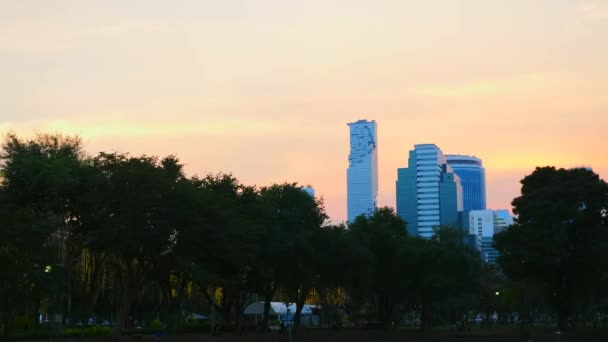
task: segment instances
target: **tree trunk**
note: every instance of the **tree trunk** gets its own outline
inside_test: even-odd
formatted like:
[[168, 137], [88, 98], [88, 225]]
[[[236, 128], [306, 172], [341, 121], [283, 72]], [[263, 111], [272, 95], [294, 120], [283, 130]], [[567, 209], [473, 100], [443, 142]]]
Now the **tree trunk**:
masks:
[[568, 324], [568, 314], [565, 312], [560, 310], [558, 313], [558, 325], [557, 327], [559, 331], [567, 331], [569, 327]]
[[225, 284], [222, 288], [222, 303], [221, 308], [220, 315], [225, 323], [231, 323], [232, 319], [232, 313], [234, 298], [234, 290], [229, 288]]
[[5, 315], [1, 310], [0, 312], [0, 341], [8, 340], [7, 336], [8, 334], [8, 319], [6, 319], [7, 315]]
[[391, 328], [391, 322], [390, 320], [392, 316], [392, 306], [390, 296], [383, 294], [378, 294], [378, 308], [377, 319], [381, 322], [383, 327], [387, 330]]
[[243, 319], [243, 312], [245, 305], [247, 297], [246, 294], [241, 291], [239, 295], [238, 299], [234, 304], [235, 317], [237, 330], [239, 334], [242, 334], [243, 330], [245, 329]]
[[321, 306], [319, 323], [321, 327], [322, 325], [329, 323], [325, 321], [327, 318], [325, 312], [328, 307], [329, 300], [327, 299], [329, 290], [325, 288], [321, 290], [320, 291], [319, 293], [320, 297], [320, 302]]
[[121, 292], [116, 324], [112, 330], [112, 336], [116, 338], [121, 334], [124, 327], [129, 314], [131, 301], [131, 275], [135, 272], [130, 270], [130, 269], [127, 265], [123, 271], [121, 282]]
[[125, 323], [128, 318], [130, 309], [130, 298], [127, 290], [126, 289], [121, 297], [121, 300], [117, 316], [117, 320], [115, 325], [112, 331], [112, 337], [116, 337], [120, 336], [125, 326]]
[[423, 298], [421, 308], [421, 329], [427, 331], [425, 330], [429, 330], [432, 326], [432, 318], [431, 307], [427, 300]]
[[182, 321], [180, 310], [182, 298], [183, 290], [182, 283], [181, 280], [176, 289], [176, 295], [174, 298], [172, 292], [172, 288], [168, 288], [164, 290], [165, 296], [165, 300], [167, 304], [167, 329], [172, 333], [176, 333], [180, 332], [181, 325]]
[[307, 295], [308, 290], [303, 290], [299, 293], [301, 294], [296, 294], [296, 312], [294, 318], [294, 323], [295, 327], [299, 327], [301, 324], [301, 312], [303, 308]]
[[268, 288], [264, 295], [264, 310], [262, 324], [264, 330], [268, 330], [269, 320], [269, 313], [271, 305], [271, 302], [274, 296], [275, 290], [276, 292], [276, 287], [272, 286], [272, 287]]

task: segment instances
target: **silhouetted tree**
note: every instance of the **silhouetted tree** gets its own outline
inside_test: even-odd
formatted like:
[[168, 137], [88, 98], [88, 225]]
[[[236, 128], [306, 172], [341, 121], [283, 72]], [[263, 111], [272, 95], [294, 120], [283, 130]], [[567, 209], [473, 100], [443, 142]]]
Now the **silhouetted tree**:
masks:
[[408, 236], [405, 221], [398, 217], [392, 208], [385, 207], [377, 209], [370, 217], [359, 216], [349, 226], [350, 232], [358, 243], [368, 249], [372, 257], [371, 275], [369, 284], [377, 319], [388, 327], [393, 314], [393, 310], [404, 290], [395, 279], [402, 275], [403, 270], [397, 257]]
[[606, 211], [608, 207], [608, 185], [592, 171], [583, 168], [569, 169], [557, 169], [553, 167], [543, 167], [537, 169], [522, 180], [521, 196], [513, 200], [514, 213], [519, 215], [516, 224], [495, 236], [495, 244], [500, 253], [498, 261], [503, 269], [511, 278], [537, 284], [542, 287], [547, 301], [557, 313], [559, 329], [567, 329], [569, 319], [589, 299], [588, 295], [598, 284], [598, 277], [602, 274], [606, 274], [608, 255], [608, 228], [606, 224]]

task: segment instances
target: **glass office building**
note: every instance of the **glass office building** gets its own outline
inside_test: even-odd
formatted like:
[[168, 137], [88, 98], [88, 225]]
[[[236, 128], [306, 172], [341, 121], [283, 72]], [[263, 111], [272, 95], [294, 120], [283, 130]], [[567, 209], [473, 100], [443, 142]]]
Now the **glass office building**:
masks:
[[474, 210], [466, 212], [465, 219], [465, 226], [463, 227], [471, 236], [475, 236], [480, 243], [478, 250], [480, 251], [482, 260], [488, 263], [496, 263], [499, 254], [493, 245], [494, 240], [494, 235], [507, 228], [514, 223], [513, 219], [508, 210]]
[[408, 230], [411, 235], [429, 238], [433, 236], [435, 227], [442, 225], [458, 227], [458, 212], [462, 211], [462, 189], [458, 175], [454, 173], [448, 164], [445, 156], [435, 144], [420, 144], [415, 146], [409, 153], [408, 168], [398, 168], [396, 187], [397, 214], [407, 221]]
[[315, 191], [313, 187], [307, 186], [306, 187], [302, 187], [302, 190], [307, 193], [312, 197], [314, 198], [315, 196]]
[[377, 130], [375, 121], [360, 120], [349, 124], [350, 132], [350, 143], [349, 166], [347, 170], [347, 216], [348, 222], [352, 222], [358, 215], [370, 215], [376, 210], [377, 204], [378, 182], [378, 159]]
[[447, 155], [447, 162], [454, 172], [459, 176], [462, 187], [463, 195], [463, 211], [478, 210], [486, 210], [486, 204], [485, 170], [480, 159], [474, 156], [460, 155]]

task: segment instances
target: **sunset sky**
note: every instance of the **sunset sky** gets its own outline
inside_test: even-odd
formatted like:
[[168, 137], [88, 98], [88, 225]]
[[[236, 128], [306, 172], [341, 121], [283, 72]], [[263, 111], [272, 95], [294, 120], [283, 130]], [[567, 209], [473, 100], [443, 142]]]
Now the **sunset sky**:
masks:
[[453, 0], [383, 1], [278, 0], [164, 1], [143, 0], [63, 1], [0, 0], [0, 134], [11, 130], [25, 137], [39, 131], [82, 135], [88, 152], [112, 151], [159, 155], [178, 154], [189, 174], [228, 171], [244, 183], [261, 185], [289, 181], [312, 185], [323, 198], [333, 222], [346, 218], [346, 174], [349, 137], [346, 123], [366, 118], [378, 122], [380, 183], [379, 204], [395, 206], [396, 168], [407, 166], [407, 153], [416, 143], [435, 143], [446, 153], [471, 154], [483, 159], [487, 175], [488, 206], [493, 209], [508, 208], [520, 189], [519, 180], [539, 165], [589, 166], [608, 180], [608, 0]]

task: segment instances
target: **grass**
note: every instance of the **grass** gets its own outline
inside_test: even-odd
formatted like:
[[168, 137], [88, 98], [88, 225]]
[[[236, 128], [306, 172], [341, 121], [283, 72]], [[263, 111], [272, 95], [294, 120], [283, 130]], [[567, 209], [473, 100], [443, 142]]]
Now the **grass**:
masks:
[[[514, 326], [472, 326], [470, 331], [452, 331], [449, 326], [444, 326], [428, 331], [423, 331], [411, 329], [393, 329], [389, 331], [378, 329], [310, 329], [300, 328], [297, 332], [297, 342], [361, 342], [366, 341], [389, 342], [406, 341], [410, 342], [453, 341], [521, 341], [523, 335], [520, 327]], [[131, 342], [135, 339], [129, 335], [137, 335], [137, 340], [149, 342], [192, 342], [207, 341], [230, 342], [288, 342], [286, 331], [274, 332], [261, 332], [252, 330], [239, 333], [231, 331], [224, 331], [219, 337], [211, 336], [207, 333], [190, 333], [183, 331], [178, 334], [170, 334], [160, 337], [153, 334], [166, 331], [160, 329], [132, 329], [123, 331], [123, 336], [117, 339], [122, 342]], [[83, 329], [79, 328], [64, 328], [59, 335], [53, 334], [50, 329], [42, 329], [14, 334], [9, 337], [10, 340], [29, 341], [54, 338], [59, 338], [67, 342], [72, 341], [82, 341], [83, 336], [85, 341], [109, 341], [111, 328], [107, 327], [96, 326]], [[608, 328], [603, 328], [582, 327], [566, 333], [563, 339], [569, 342], [596, 342], [608, 340]], [[529, 326], [528, 335], [536, 342], [551, 342], [555, 340], [554, 329], [550, 326]]]

